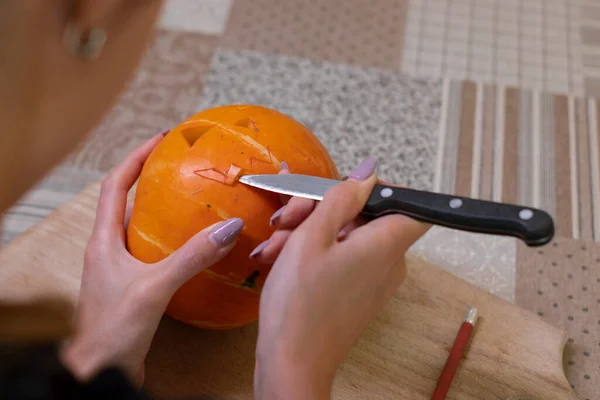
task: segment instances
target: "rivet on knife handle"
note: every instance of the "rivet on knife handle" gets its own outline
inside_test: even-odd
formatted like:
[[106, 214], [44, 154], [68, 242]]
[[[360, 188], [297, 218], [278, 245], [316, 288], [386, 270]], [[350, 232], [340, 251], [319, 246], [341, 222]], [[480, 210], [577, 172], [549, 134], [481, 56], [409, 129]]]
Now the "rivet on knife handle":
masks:
[[529, 246], [541, 246], [551, 241], [554, 235], [554, 223], [552, 217], [543, 210], [510, 204], [493, 202], [412, 189], [377, 184], [374, 189], [363, 211], [364, 215], [376, 217], [392, 213], [400, 213], [421, 221], [451, 228], [480, 233], [511, 236], [521, 239]]

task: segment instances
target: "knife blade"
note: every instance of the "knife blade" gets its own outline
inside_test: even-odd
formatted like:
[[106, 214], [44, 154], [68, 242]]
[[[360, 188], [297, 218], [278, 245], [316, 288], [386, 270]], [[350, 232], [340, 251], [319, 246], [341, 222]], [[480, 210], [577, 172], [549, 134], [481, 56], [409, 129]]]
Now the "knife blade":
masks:
[[[375, 218], [394, 213], [406, 215], [417, 220], [454, 229], [477, 233], [510, 236], [520, 239], [528, 246], [533, 247], [545, 245], [553, 239], [555, 231], [553, 218], [544, 210], [513, 204], [495, 202], [395, 186], [377, 182], [361, 214], [369, 218]], [[240, 178], [241, 183], [261, 189], [287, 195], [307, 198], [319, 201], [323, 199], [328, 190], [342, 181], [300, 174], [262, 174], [260, 175], [245, 175]]]

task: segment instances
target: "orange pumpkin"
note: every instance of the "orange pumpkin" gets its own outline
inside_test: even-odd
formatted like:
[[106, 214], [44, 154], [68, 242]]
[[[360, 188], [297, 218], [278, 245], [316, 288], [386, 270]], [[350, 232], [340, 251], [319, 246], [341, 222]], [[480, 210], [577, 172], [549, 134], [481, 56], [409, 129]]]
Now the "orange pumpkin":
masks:
[[246, 186], [236, 180], [242, 174], [278, 173], [281, 161], [287, 162], [292, 172], [330, 178], [340, 179], [338, 170], [323, 145], [304, 125], [281, 113], [261, 106], [245, 105], [230, 105], [205, 110], [192, 116], [170, 131], [152, 152], [144, 165], [135, 194], [133, 210], [127, 232], [128, 249], [135, 258], [147, 263], [158, 262], [176, 250], [200, 230], [217, 222], [234, 217], [243, 218], [245, 226], [235, 247], [228, 256], [207, 270], [201, 272], [181, 287], [170, 301], [166, 314], [185, 323], [206, 329], [229, 329], [245, 325], [257, 320], [261, 287], [270, 269], [249, 258], [249, 253], [259, 244], [270, 237], [273, 232], [268, 219], [281, 205], [278, 195]]

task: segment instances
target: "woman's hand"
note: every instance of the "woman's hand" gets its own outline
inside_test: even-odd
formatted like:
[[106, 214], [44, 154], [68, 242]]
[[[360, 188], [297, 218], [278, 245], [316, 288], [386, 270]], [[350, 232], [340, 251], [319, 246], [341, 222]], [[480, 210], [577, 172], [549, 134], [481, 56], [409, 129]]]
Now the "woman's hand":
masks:
[[150, 153], [162, 138], [162, 133], [132, 152], [103, 182], [93, 231], [85, 252], [82, 279], [76, 321], [76, 333], [62, 353], [65, 364], [81, 379], [88, 379], [103, 368], [111, 366], [120, 367], [136, 384], [141, 385], [144, 375], [144, 361], [161, 318], [171, 297], [180, 286], [200, 271], [209, 267], [224, 257], [232, 249], [244, 223], [239, 219], [231, 219], [209, 227], [200, 232], [167, 258], [155, 264], [145, 264], [135, 259], [126, 249], [127, 194], [139, 176], [143, 165]]
[[271, 221], [280, 229], [252, 255], [266, 263], [277, 257], [262, 291], [255, 377], [255, 395], [259, 399], [329, 398], [335, 372], [365, 328], [404, 280], [406, 275], [405, 252], [430, 226], [401, 215], [390, 215], [365, 223], [356, 219], [366, 202], [376, 182], [374, 160], [365, 160], [346, 180], [330, 190], [320, 203], [293, 198]]

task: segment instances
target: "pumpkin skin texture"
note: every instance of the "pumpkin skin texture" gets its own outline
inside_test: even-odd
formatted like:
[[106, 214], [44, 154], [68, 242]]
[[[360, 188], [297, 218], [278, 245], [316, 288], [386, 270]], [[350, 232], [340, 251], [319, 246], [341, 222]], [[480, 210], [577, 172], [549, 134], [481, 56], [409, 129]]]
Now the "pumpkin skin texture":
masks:
[[293, 173], [339, 179], [339, 173], [329, 154], [319, 140], [301, 123], [275, 110], [255, 105], [228, 105], [205, 110], [193, 115], [174, 128], [162, 139], [144, 164], [136, 190], [131, 218], [127, 230], [127, 246], [132, 256], [146, 263], [155, 263], [170, 255], [196, 233], [212, 224], [234, 217], [242, 218], [245, 225], [233, 250], [222, 260], [208, 269], [202, 271], [182, 286], [173, 296], [166, 310], [166, 314], [187, 324], [206, 329], [232, 329], [257, 321], [260, 292], [270, 268], [248, 258], [250, 252], [275, 231], [269, 224], [270, 217], [281, 205], [279, 195], [247, 186], [237, 181], [238, 176], [244, 174], [278, 174], [281, 161], [286, 161]]

